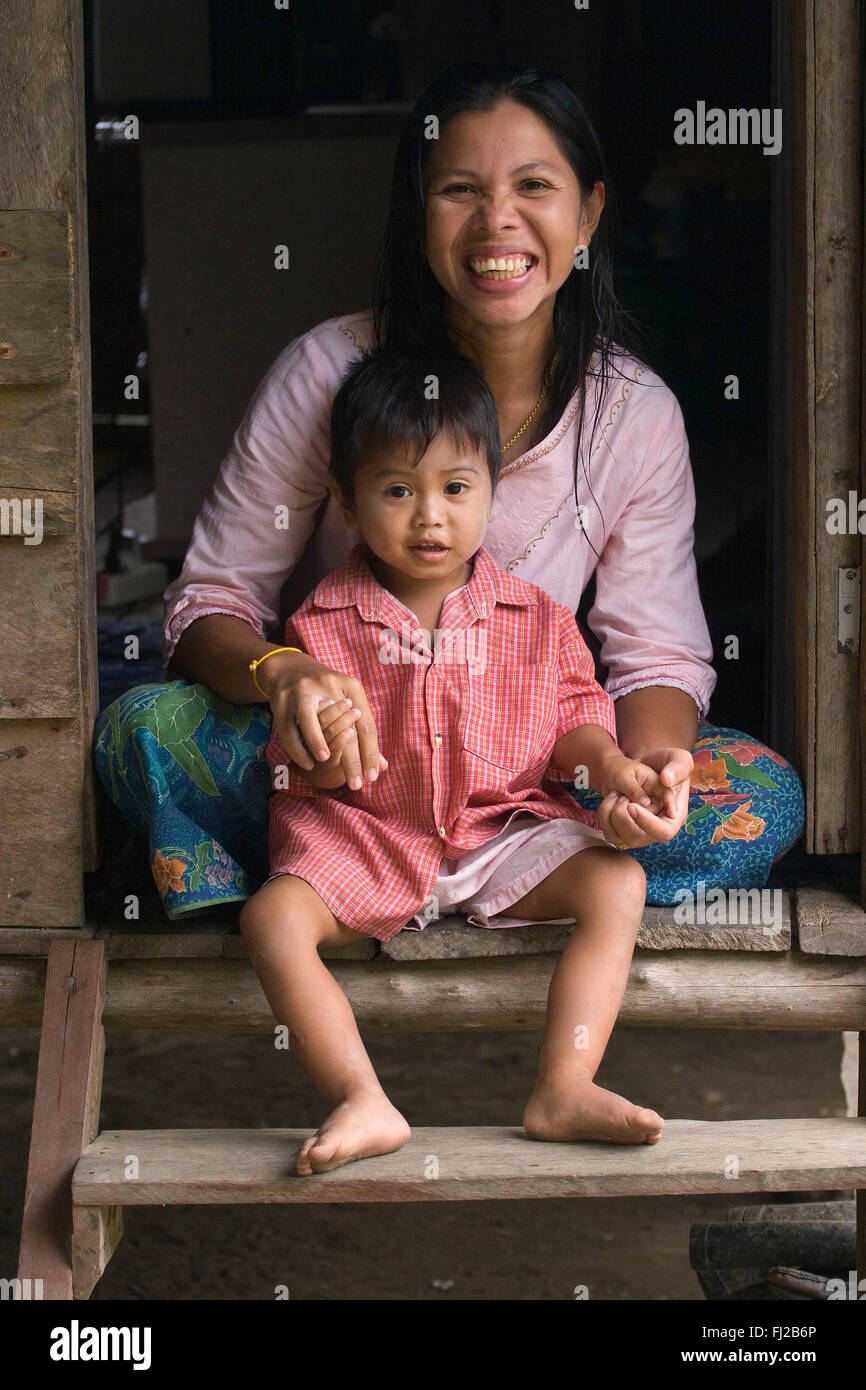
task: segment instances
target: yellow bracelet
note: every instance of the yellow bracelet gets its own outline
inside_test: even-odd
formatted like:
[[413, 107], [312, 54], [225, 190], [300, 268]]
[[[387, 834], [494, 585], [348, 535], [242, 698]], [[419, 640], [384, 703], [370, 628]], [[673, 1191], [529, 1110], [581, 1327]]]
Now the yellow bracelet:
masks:
[[248, 667], [253, 676], [254, 683], [267, 700], [269, 697], [267, 692], [263, 691], [258, 682], [256, 672], [258, 667], [262, 662], [278, 652], [287, 650], [296, 651], [303, 653], [302, 649], [295, 647], [287, 646], [274, 648], [261, 658], [252, 661]]

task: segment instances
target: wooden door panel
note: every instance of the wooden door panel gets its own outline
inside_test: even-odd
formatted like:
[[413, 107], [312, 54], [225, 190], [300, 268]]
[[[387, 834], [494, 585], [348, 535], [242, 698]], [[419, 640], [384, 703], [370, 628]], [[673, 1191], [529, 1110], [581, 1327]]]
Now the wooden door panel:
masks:
[[[2, 667], [0, 671], [0, 720], [69, 717], [78, 717], [80, 706], [78, 651], [70, 640], [70, 632], [77, 631], [78, 574], [78, 549], [75, 537], [46, 536], [39, 545], [27, 545], [21, 538], [0, 538], [0, 589], [4, 602]], [[0, 798], [3, 794], [4, 780], [0, 774]]]
[[770, 336], [774, 506], [771, 521], [771, 641], [768, 649], [772, 744], [793, 761], [803, 780], [807, 807], [803, 847], [814, 854], [852, 853], [859, 849], [861, 832], [859, 671], [863, 655], [839, 645], [839, 575], [860, 565], [859, 533], [833, 534], [827, 530], [828, 504], [860, 486], [862, 164], [863, 154], [860, 7], [852, 0], [779, 0], [774, 9], [774, 103], [783, 109], [783, 150], [773, 174], [772, 310]]
[[0, 909], [2, 926], [75, 926], [83, 923], [82, 837], [80, 828], [83, 781], [80, 720], [36, 719], [0, 722]]
[[0, 9], [0, 92], [4, 114], [4, 138], [0, 143], [0, 483], [0, 502], [42, 498], [45, 535], [39, 545], [25, 545], [22, 534], [0, 534], [0, 578], [4, 599], [0, 628], [0, 696], [24, 702], [0, 707], [0, 925], [79, 926], [83, 920], [82, 869], [99, 867], [98, 792], [91, 759], [92, 732], [98, 706], [91, 426], [83, 39], [81, 0], [5, 0]]

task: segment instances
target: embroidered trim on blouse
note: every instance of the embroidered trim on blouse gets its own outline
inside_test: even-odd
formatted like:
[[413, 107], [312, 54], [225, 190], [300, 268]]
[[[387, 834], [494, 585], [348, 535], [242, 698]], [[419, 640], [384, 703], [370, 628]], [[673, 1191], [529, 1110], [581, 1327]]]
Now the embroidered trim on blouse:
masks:
[[571, 489], [557, 509], [557, 510], [544, 524], [539, 535], [529, 542], [520, 556], [514, 558], [505, 566], [506, 572], [510, 573], [513, 567], [520, 563], [529, 553], [535, 546], [539, 542], [543, 539], [546, 531], [552, 524], [554, 520], [558, 517], [564, 506], [574, 498]]
[[678, 678], [659, 676], [644, 678], [639, 676], [635, 681], [630, 681], [620, 690], [613, 692], [606, 687], [606, 691], [614, 702], [636, 690], [653, 686], [668, 686], [680, 689], [691, 697], [697, 706], [700, 720], [703, 720], [709, 708], [709, 701], [705, 705], [695, 688]]
[[346, 328], [341, 324], [337, 325], [339, 331], [349, 338], [352, 343], [357, 347], [361, 347], [361, 345], [358, 341], [353, 330]]
[[189, 596], [179, 604], [172, 618], [171, 625], [173, 635], [162, 662], [165, 669], [170, 663], [180, 639], [186, 629], [201, 617], [213, 614], [220, 614], [236, 617], [246, 622], [264, 639], [263, 629], [255, 625], [249, 617], [227, 607], [194, 606], [176, 626], [174, 621], [182, 611], [195, 602], [193, 596]]
[[[531, 463], [544, 456], [556, 447], [570, 427], [577, 412], [579, 404], [578, 400], [573, 402], [570, 412], [561, 418], [559, 431], [544, 447], [540, 445], [523, 457], [515, 460], [511, 464], [500, 470], [499, 480], [507, 476], [509, 477]], [[595, 352], [592, 357], [586, 374], [588, 374], [599, 353]]]
[[[630, 393], [627, 387], [638, 383], [639, 374], [647, 371], [645, 367], [637, 366], [634, 379], [625, 379], [623, 386], [621, 396], [612, 406], [610, 415], [601, 432], [590, 456], [590, 461], [600, 447], [617, 411], [627, 398]], [[553, 515], [544, 524], [539, 534], [527, 543], [522, 554], [512, 559], [505, 568], [509, 573], [512, 567], [520, 563], [543, 538], [546, 531], [557, 517], [573, 494], [571, 489]], [[531, 456], [527, 456], [527, 463], [533, 460]]]

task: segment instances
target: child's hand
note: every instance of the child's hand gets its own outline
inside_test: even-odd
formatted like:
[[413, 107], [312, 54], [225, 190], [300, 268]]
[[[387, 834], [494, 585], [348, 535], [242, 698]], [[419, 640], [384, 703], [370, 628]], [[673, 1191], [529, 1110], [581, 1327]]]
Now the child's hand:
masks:
[[[634, 803], [643, 807], [654, 815], [672, 818], [676, 811], [676, 797], [674, 791], [662, 783], [657, 772], [646, 764], [618, 753], [605, 764], [603, 781], [597, 789], [602, 793], [603, 799], [597, 813], [602, 830], [611, 843], [619, 845], [621, 840], [610, 824], [610, 815], [615, 806], [627, 808], [628, 803]], [[653, 836], [650, 830], [644, 828], [642, 833], [652, 839], [661, 839], [661, 836]]]
[[[340, 701], [322, 698], [319, 703], [317, 717], [330, 751], [330, 759], [318, 761], [309, 775], [315, 782], [317, 773], [324, 774], [322, 781], [326, 782], [329, 790], [347, 784], [354, 789], [359, 789], [363, 784], [363, 778], [355, 775], [347, 783], [348, 769], [344, 762], [345, 749], [351, 748], [356, 736], [353, 724], [361, 717], [361, 712], [348, 698]], [[388, 770], [387, 760], [379, 753], [379, 771]]]

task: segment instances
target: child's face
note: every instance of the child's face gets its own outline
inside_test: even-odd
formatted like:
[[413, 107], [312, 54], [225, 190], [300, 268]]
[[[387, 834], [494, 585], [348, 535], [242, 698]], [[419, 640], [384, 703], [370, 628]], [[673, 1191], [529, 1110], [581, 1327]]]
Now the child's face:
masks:
[[[355, 506], [350, 508], [332, 479], [329, 486], [340, 502], [348, 525], [359, 530], [372, 550], [390, 568], [413, 579], [428, 578], [442, 581], [460, 568], [481, 545], [488, 525], [493, 500], [490, 473], [484, 454], [459, 451], [447, 431], [434, 438], [416, 467], [411, 464], [418, 449], [380, 449], [364, 462], [355, 479]], [[422, 549], [418, 543], [433, 541], [439, 549]]]

